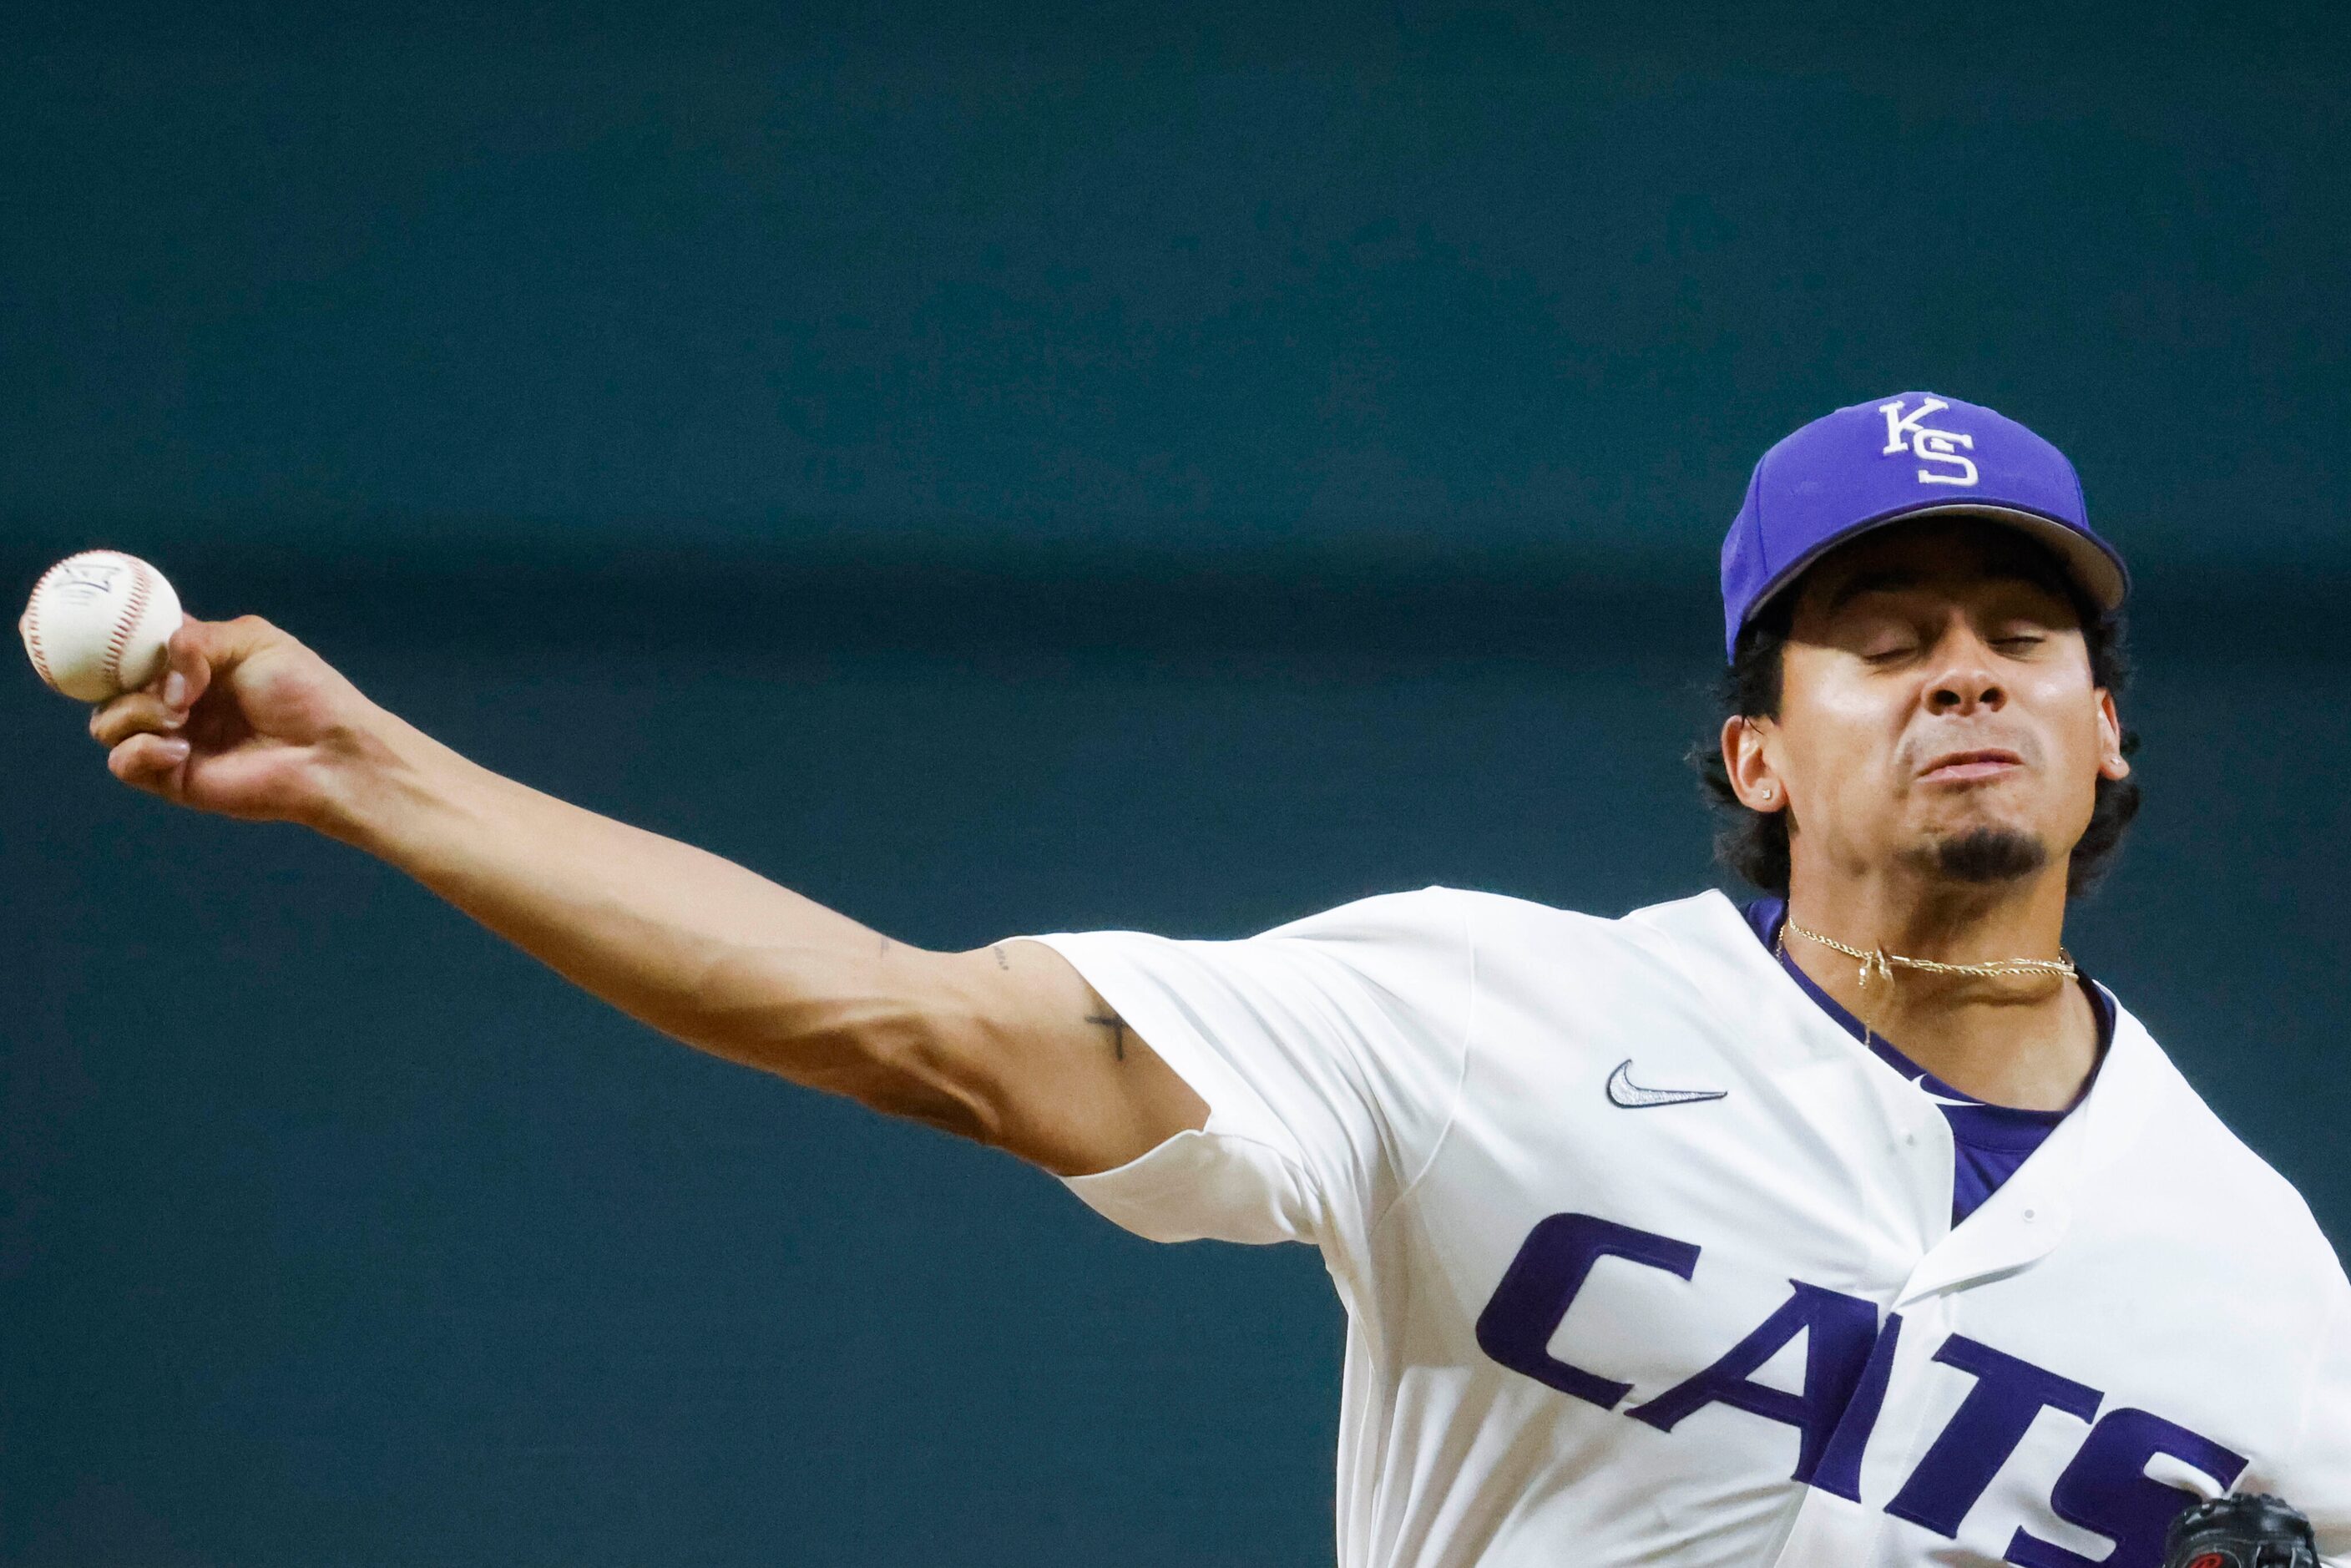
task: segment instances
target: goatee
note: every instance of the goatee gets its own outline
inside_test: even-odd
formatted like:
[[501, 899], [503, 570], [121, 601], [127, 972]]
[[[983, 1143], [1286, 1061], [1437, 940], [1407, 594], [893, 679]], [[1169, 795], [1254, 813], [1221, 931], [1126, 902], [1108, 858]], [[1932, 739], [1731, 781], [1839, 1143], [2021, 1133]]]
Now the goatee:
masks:
[[1928, 853], [1936, 871], [1949, 880], [1973, 884], [1990, 884], [2021, 880], [2042, 871], [2048, 862], [2047, 849], [2037, 837], [2013, 829], [1981, 827], [1937, 842]]

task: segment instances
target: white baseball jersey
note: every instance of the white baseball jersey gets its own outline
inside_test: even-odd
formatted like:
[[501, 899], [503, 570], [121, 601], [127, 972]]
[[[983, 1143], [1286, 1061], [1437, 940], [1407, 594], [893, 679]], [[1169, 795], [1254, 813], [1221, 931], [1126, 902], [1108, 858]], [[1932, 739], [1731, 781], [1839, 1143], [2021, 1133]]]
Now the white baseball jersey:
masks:
[[2084, 1101], [1987, 1202], [1954, 1227], [1952, 1134], [1937, 1104], [1808, 998], [1725, 897], [1713, 893], [1605, 921], [1499, 896], [1437, 888], [1364, 901], [1239, 942], [1186, 942], [1122, 932], [1046, 936], [1211, 1107], [1207, 1122], [1117, 1169], [1067, 1183], [1102, 1215], [1154, 1239], [1308, 1240], [1320, 1247], [1349, 1314], [1338, 1462], [1338, 1559], [1344, 1568], [1602, 1568], [1602, 1564], [2154, 1566], [2167, 1521], [2195, 1495], [2273, 1490], [2309, 1512], [2330, 1555], [2351, 1548], [2351, 1286], [2299, 1196], [2222, 1126], [2126, 1010]]

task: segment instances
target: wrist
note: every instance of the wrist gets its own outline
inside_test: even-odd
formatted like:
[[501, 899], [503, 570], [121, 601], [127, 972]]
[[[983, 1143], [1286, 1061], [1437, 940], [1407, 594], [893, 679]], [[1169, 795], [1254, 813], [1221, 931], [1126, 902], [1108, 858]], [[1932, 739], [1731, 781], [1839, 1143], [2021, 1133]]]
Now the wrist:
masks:
[[471, 765], [456, 753], [387, 711], [371, 706], [355, 723], [340, 727], [319, 747], [313, 810], [306, 814], [307, 824], [321, 833], [398, 863], [434, 814], [454, 805]]

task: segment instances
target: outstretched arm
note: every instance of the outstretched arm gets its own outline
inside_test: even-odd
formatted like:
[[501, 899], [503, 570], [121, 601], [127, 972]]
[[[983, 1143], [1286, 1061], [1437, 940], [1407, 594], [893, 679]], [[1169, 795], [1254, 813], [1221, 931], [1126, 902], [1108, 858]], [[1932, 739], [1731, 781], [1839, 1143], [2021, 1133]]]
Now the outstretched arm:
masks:
[[686, 1044], [997, 1146], [1064, 1176], [1106, 1170], [1206, 1120], [1207, 1107], [1055, 951], [1019, 941], [946, 955], [904, 946], [722, 858], [572, 806], [478, 767], [371, 702], [308, 647], [266, 622], [249, 617], [225, 622], [188, 622], [172, 640], [169, 670], [153, 686], [98, 708], [90, 726], [118, 779], [185, 806], [236, 817], [299, 822], [379, 856], [587, 990]]

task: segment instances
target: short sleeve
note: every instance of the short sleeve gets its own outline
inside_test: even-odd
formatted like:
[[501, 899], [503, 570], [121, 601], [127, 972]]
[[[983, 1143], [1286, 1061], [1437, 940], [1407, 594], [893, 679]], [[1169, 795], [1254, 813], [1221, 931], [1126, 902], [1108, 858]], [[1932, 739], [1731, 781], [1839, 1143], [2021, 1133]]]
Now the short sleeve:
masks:
[[1432, 1157], [1456, 1107], [1474, 1019], [1475, 967], [1469, 898], [1447, 888], [1365, 899], [1238, 942], [1182, 941], [1123, 931], [1033, 937], [1061, 952], [1130, 1026], [1211, 1108], [1204, 1129], [1179, 1134], [1122, 1167], [1064, 1181], [1084, 1202], [1124, 1228], [1154, 1239], [1308, 1240], [1328, 1248], [1367, 1234]]

